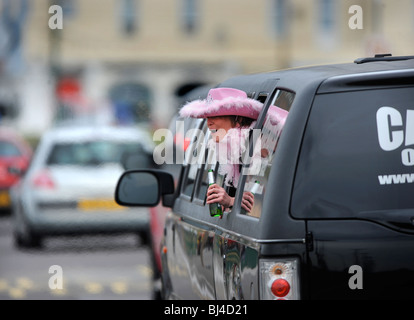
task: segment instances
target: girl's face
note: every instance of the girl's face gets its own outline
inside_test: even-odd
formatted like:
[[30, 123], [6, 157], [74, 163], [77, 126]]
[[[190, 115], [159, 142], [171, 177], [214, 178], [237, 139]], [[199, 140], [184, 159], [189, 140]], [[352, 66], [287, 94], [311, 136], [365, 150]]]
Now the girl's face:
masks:
[[220, 141], [226, 134], [229, 129], [233, 128], [232, 122], [230, 117], [224, 116], [218, 116], [216, 117], [211, 117], [207, 118], [207, 125], [210, 131], [212, 131], [212, 135], [216, 142]]
[[209, 130], [217, 130], [222, 129], [226, 131], [226, 132], [233, 127], [232, 124], [230, 117], [224, 116], [218, 116], [216, 117], [211, 117], [207, 118], [207, 123]]

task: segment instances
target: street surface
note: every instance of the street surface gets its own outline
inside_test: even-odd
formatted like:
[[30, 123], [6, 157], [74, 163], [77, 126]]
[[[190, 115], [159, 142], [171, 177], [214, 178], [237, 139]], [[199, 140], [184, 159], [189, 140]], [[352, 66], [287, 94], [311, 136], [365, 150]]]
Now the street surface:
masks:
[[46, 238], [42, 249], [17, 249], [13, 244], [11, 216], [2, 214], [0, 218], [0, 300], [144, 300], [151, 299], [151, 272], [147, 248], [140, 245], [139, 238], [133, 235], [97, 236]]

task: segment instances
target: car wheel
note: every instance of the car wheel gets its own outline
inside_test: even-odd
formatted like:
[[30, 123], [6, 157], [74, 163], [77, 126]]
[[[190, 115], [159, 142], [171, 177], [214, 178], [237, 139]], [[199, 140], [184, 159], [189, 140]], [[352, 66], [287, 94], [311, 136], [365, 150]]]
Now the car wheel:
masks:
[[42, 244], [42, 240], [40, 236], [35, 234], [34, 233], [29, 231], [25, 234], [24, 235], [16, 232], [14, 236], [15, 245], [19, 248], [41, 248]]
[[139, 244], [141, 246], [148, 246], [150, 245], [151, 237], [148, 231], [142, 231], [144, 232], [140, 232], [138, 235], [140, 239]]
[[16, 205], [13, 208], [13, 215], [12, 213], [14, 231], [13, 229], [14, 244], [18, 248], [40, 248], [42, 244], [42, 240], [40, 235], [36, 234], [33, 232], [24, 218], [24, 214], [23, 205], [20, 201], [15, 201]]

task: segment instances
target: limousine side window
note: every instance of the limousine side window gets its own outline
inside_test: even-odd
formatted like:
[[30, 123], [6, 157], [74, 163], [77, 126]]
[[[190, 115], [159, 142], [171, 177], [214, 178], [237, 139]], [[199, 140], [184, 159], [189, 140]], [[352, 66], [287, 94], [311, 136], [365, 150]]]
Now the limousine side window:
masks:
[[[187, 167], [186, 172], [184, 176], [182, 188], [182, 193], [186, 198], [192, 199], [197, 176], [200, 169], [203, 161], [201, 161], [204, 152], [204, 148], [206, 129], [205, 121], [200, 120], [194, 127], [189, 129], [193, 133], [192, 137], [192, 141], [186, 151], [185, 156], [185, 164]], [[190, 133], [186, 133], [186, 137], [187, 135]]]
[[198, 127], [196, 133], [197, 133], [187, 151], [185, 158], [187, 161], [188, 168], [183, 180], [182, 194], [190, 200], [198, 201], [201, 205], [205, 204], [207, 190], [208, 188], [208, 170], [211, 169], [214, 171], [216, 184], [223, 186], [224, 184], [224, 176], [217, 172], [217, 167], [216, 156], [213, 151], [207, 148], [208, 141], [211, 137], [211, 133], [208, 129], [206, 121], [203, 121], [201, 127]]
[[277, 146], [283, 128], [295, 95], [294, 93], [284, 90], [278, 90], [267, 112], [266, 118], [262, 127], [261, 135], [257, 140], [255, 144], [253, 154], [250, 160], [250, 167], [246, 172], [246, 182], [241, 191], [252, 191], [254, 185], [257, 181], [259, 183], [259, 187], [254, 193], [254, 204], [253, 209], [249, 212], [242, 211], [243, 214], [259, 218], [261, 215], [262, 202], [265, 191], [268, 178], [274, 156], [276, 154]]
[[198, 200], [201, 204], [205, 204], [206, 195], [208, 187], [208, 170], [212, 169], [215, 174], [215, 180], [218, 185], [222, 185], [223, 181], [222, 177], [218, 174], [216, 169], [218, 168], [216, 161], [215, 162], [216, 156], [214, 150], [207, 148], [208, 142], [211, 138], [211, 132], [207, 128], [206, 123], [204, 128], [205, 132], [204, 143], [202, 147], [204, 147], [204, 152], [203, 156], [204, 156], [202, 163], [198, 168], [199, 171], [200, 183], [198, 183], [196, 189], [194, 193], [194, 199]]
[[204, 145], [205, 149], [204, 160], [203, 165], [199, 168], [199, 172], [200, 182], [194, 194], [194, 198], [201, 204], [205, 204], [208, 186], [209, 183], [208, 178], [208, 171], [211, 169], [214, 173], [215, 183], [221, 187], [226, 188], [224, 184], [225, 176], [218, 171], [218, 165], [216, 153], [216, 148], [208, 148], [208, 142], [211, 138], [211, 131], [207, 130], [207, 126], [205, 123], [205, 131], [206, 129], [205, 137], [205, 141]]

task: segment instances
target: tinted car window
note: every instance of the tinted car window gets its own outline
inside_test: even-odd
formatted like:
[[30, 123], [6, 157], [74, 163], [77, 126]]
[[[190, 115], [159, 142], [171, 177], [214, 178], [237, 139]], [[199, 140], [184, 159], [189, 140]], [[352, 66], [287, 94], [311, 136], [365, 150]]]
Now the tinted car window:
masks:
[[106, 141], [100, 141], [96, 142], [72, 143], [56, 144], [53, 148], [47, 162], [50, 165], [95, 165], [112, 162], [115, 163], [119, 163], [124, 152], [136, 150], [136, 145], [132, 143], [128, 144]]
[[189, 132], [186, 133], [186, 136], [192, 136], [190, 144], [186, 150], [185, 155], [185, 161], [187, 166], [187, 170], [183, 180], [182, 192], [185, 196], [192, 197], [197, 176], [197, 175], [202, 168], [204, 162], [205, 152], [206, 130], [207, 126], [202, 126], [203, 123], [197, 122], [194, 127], [189, 129]]
[[208, 170], [212, 169], [215, 173], [215, 180], [218, 185], [223, 185], [223, 176], [217, 173], [217, 162], [215, 161], [216, 157], [214, 150], [207, 148], [208, 142], [211, 137], [211, 131], [207, 130], [207, 126], [205, 122], [205, 137], [204, 142], [205, 150], [203, 163], [199, 166], [200, 174], [200, 184], [198, 188], [195, 193], [195, 198], [200, 200], [204, 202], [206, 198], [206, 195], [209, 184], [208, 179]]
[[304, 138], [293, 191], [292, 212], [295, 217], [312, 218], [337, 218], [356, 217], [363, 213], [414, 208], [414, 103], [414, 87], [326, 94], [316, 96], [310, 115]]
[[[256, 182], [260, 185], [254, 193], [254, 205], [250, 213], [242, 210], [242, 213], [256, 217], [261, 217], [262, 200], [265, 192], [272, 161], [276, 153], [277, 148], [277, 144], [279, 140], [289, 111], [294, 98], [295, 94], [291, 92], [283, 90], [278, 90], [268, 110], [266, 119], [263, 125], [260, 138], [258, 139], [254, 148], [253, 156], [250, 161], [253, 166], [252, 170], [248, 170], [247, 173], [246, 182], [244, 186], [244, 191], [252, 191], [253, 187]], [[256, 153], [257, 157], [254, 156]]]
[[[205, 162], [202, 168], [199, 192], [197, 194], [197, 198], [204, 201], [205, 204], [207, 194], [207, 190], [209, 186], [208, 173], [209, 169], [213, 170], [214, 174], [215, 183], [220, 186], [226, 189], [227, 193], [230, 190], [224, 185], [225, 176], [218, 171], [219, 163], [216, 161], [217, 157], [215, 148], [209, 149], [211, 148], [206, 148], [206, 153]], [[206, 140], [211, 139], [211, 135], [210, 131], [207, 131]], [[207, 142], [206, 145], [207, 147]]]

